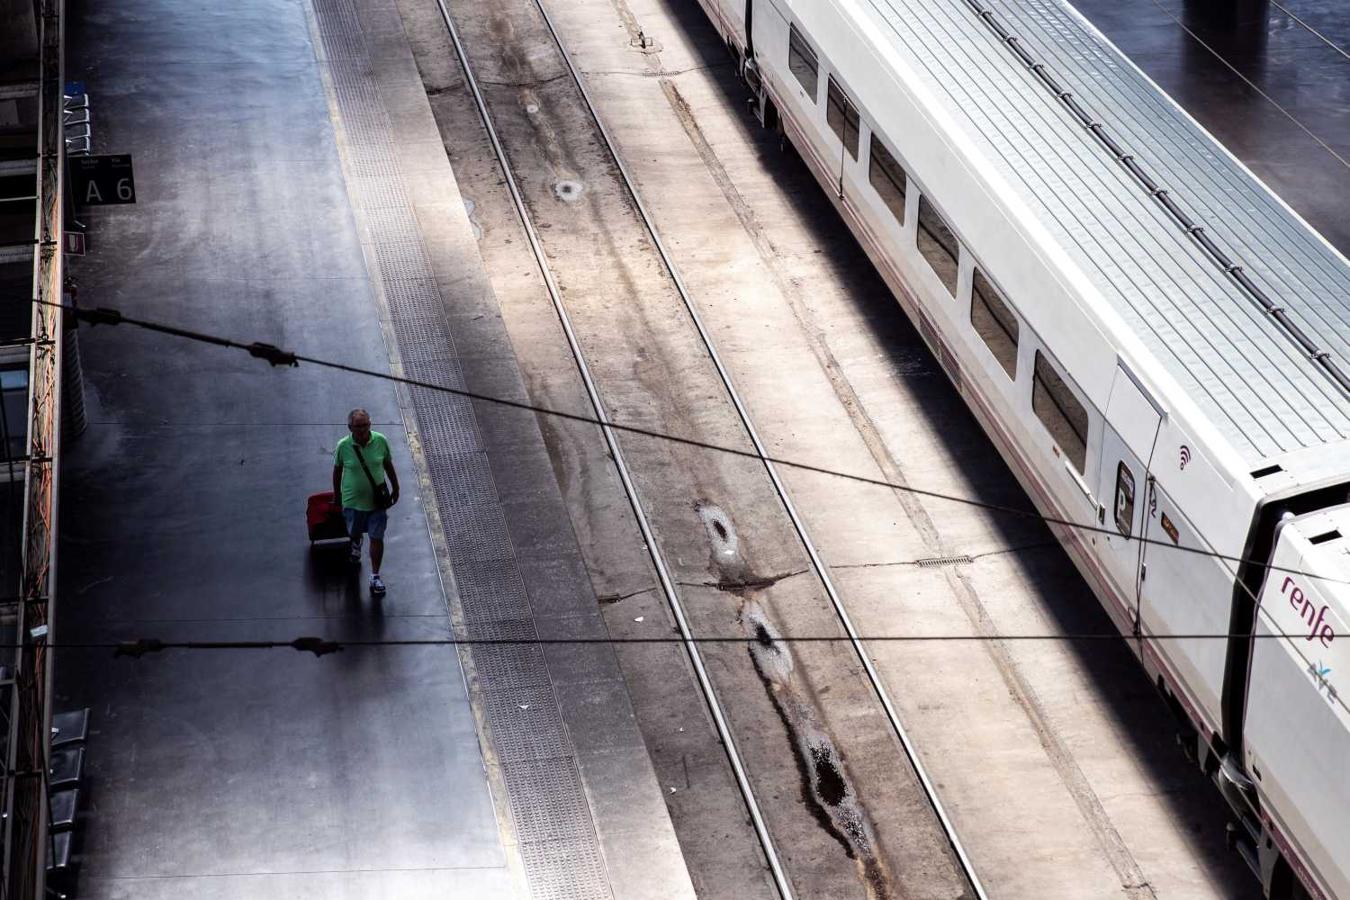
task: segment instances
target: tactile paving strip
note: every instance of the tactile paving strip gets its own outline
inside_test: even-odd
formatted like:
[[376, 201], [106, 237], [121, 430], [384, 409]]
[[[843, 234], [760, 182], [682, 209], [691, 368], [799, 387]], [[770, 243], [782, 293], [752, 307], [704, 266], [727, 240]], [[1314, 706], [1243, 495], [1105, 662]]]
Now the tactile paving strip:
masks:
[[605, 875], [600, 857], [590, 851], [590, 841], [583, 839], [555, 839], [546, 841], [521, 843], [521, 851], [533, 897], [537, 900], [572, 900], [577, 897], [592, 895], [580, 891], [579, 886], [589, 884], [605, 884]]
[[429, 445], [424, 448], [428, 463], [444, 474], [447, 495], [460, 505], [475, 506], [490, 505], [498, 502], [486, 453], [482, 451], [462, 452], [450, 452], [438, 445]]
[[[517, 684], [498, 690], [487, 690], [482, 692], [494, 748], [503, 763], [546, 760], [567, 756], [572, 752], [551, 687], [547, 685]], [[514, 784], [507, 778], [507, 787], [512, 796], [512, 809], [518, 826], [527, 819], [525, 810], [516, 808], [518, 803], [527, 805], [533, 801], [524, 785]], [[549, 835], [530, 835], [536, 838], [545, 838]], [[521, 838], [526, 837], [525, 832], [520, 830]]]
[[522, 817], [532, 832], [549, 834], [562, 839], [582, 839], [585, 835], [575, 830], [582, 811], [576, 807], [576, 798], [581, 795], [582, 787], [579, 774], [569, 759], [554, 759], [532, 762], [528, 764], [509, 763], [505, 765], [513, 781], [525, 787], [529, 795], [536, 799]]
[[473, 624], [466, 626], [466, 636], [473, 641], [519, 641], [523, 643], [474, 643], [470, 649], [477, 676], [485, 686], [495, 690], [535, 687], [551, 687], [544, 651], [540, 645], [528, 643], [538, 636], [531, 621], [515, 620]]
[[[477, 675], [481, 682], [497, 686], [508, 686], [514, 689], [529, 686], [548, 687], [547, 676], [539, 673], [545, 669], [543, 651], [539, 646], [509, 645], [473, 645], [471, 651]], [[481, 639], [481, 629], [471, 627], [468, 632], [473, 639]]]
[[466, 593], [476, 598], [474, 609], [464, 609], [465, 622], [472, 624], [528, 620], [532, 613], [521, 573], [513, 560], [499, 561], [469, 561], [456, 566], [454, 572], [455, 584], [462, 595]]
[[[503, 511], [499, 505], [474, 507], [456, 506], [452, 494], [434, 484], [441, 522], [453, 566], [458, 566], [466, 562], [488, 560], [511, 560], [513, 552]], [[461, 600], [466, 609], [474, 607], [476, 598], [461, 593]]]
[[[480, 680], [491, 745], [499, 758], [532, 895], [540, 900], [587, 900], [612, 897], [578, 769], [539, 645], [475, 645], [470, 651]], [[321, 39], [345, 133], [349, 190], [365, 219], [399, 351], [408, 377], [463, 390], [465, 384], [433, 269], [394, 154], [391, 123], [372, 78], [368, 50], [352, 0], [313, 0]], [[410, 394], [470, 637], [529, 639], [535, 636], [530, 607], [470, 400], [440, 391], [413, 387]]]

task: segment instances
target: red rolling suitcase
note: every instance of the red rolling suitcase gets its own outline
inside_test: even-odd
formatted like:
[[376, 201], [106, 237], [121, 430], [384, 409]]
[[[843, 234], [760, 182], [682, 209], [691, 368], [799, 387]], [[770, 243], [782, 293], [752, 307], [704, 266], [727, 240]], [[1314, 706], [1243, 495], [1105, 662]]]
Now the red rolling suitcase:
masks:
[[329, 491], [312, 495], [308, 498], [307, 511], [307, 522], [310, 542], [341, 539], [346, 540], [348, 535], [340, 506], [336, 503], [333, 492]]

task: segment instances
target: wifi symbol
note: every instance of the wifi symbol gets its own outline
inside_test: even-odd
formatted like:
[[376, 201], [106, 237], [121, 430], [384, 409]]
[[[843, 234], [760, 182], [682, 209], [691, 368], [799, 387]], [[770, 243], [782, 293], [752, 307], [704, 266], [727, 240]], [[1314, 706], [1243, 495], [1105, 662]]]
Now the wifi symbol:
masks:
[[1190, 449], [1187, 445], [1180, 445], [1180, 469], [1184, 470], [1192, 458], [1192, 453]]

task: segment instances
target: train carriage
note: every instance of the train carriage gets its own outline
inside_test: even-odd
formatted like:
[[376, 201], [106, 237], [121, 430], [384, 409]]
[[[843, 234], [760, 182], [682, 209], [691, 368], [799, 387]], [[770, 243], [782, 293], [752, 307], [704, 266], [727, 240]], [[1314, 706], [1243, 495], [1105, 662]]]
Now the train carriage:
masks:
[[1350, 896], [1350, 714], [1338, 687], [1350, 663], [1350, 495], [1350, 264], [1073, 11], [1055, 0], [833, 0], [699, 0], [741, 60], [765, 121], [780, 125], [839, 208], [934, 353], [1043, 513], [1082, 526], [1053, 529], [1194, 736], [1195, 756], [1234, 808], [1237, 843], [1271, 896]]

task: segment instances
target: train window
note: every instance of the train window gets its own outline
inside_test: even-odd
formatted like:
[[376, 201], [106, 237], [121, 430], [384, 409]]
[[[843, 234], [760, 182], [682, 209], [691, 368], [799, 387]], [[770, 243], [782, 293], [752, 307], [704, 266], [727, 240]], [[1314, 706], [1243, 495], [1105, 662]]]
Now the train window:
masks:
[[1135, 500], [1135, 478], [1125, 462], [1119, 461], [1118, 466], [1115, 502], [1115, 523], [1120, 534], [1127, 538], [1131, 537]]
[[858, 157], [860, 123], [858, 110], [831, 76], [827, 85], [827, 122], [839, 138], [854, 160]]
[[812, 102], [816, 101], [818, 85], [818, 60], [816, 54], [801, 35], [796, 26], [791, 25], [789, 35], [788, 62], [791, 71], [811, 98]]
[[903, 224], [904, 218], [907, 177], [905, 171], [880, 141], [875, 134], [871, 134], [869, 156], [869, 181], [899, 223]]
[[940, 214], [929, 204], [924, 196], [920, 195], [918, 215], [917, 244], [921, 253], [954, 297], [956, 291], [958, 263], [958, 243], [956, 237]]
[[1087, 410], [1048, 360], [1037, 350], [1035, 354], [1032, 397], [1033, 410], [1049, 432], [1052, 438], [1081, 475], [1085, 471], [1086, 453], [1089, 419]]
[[973, 274], [971, 313], [971, 321], [977, 333], [988, 347], [1009, 377], [1016, 379], [1017, 353], [1019, 333], [1019, 321], [998, 290], [986, 278], [979, 269], [975, 268]]

